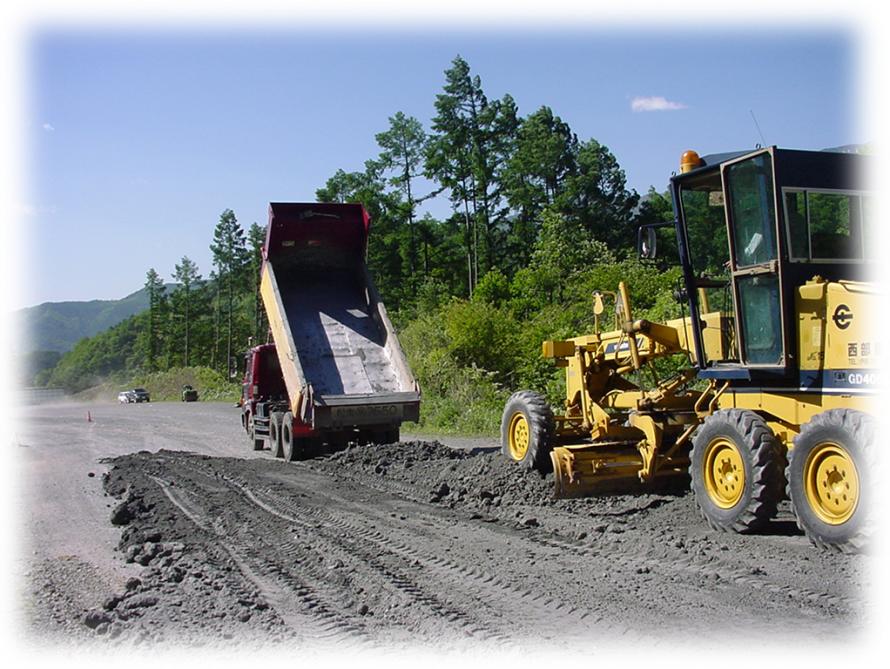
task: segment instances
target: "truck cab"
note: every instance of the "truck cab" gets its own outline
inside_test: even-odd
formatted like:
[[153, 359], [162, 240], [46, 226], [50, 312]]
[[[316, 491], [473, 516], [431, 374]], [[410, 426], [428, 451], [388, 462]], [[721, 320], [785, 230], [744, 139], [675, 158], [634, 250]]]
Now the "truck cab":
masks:
[[242, 411], [242, 424], [252, 440], [257, 451], [263, 448], [263, 440], [269, 438], [269, 414], [273, 409], [287, 406], [287, 394], [276, 350], [275, 344], [264, 344], [249, 349], [245, 355], [245, 369], [242, 385], [241, 407]]

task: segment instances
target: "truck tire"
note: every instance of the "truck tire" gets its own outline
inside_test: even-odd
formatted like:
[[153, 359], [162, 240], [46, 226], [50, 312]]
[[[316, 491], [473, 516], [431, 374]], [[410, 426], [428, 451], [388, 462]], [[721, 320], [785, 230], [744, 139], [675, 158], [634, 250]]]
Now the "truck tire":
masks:
[[534, 469], [545, 474], [553, 469], [550, 454], [555, 427], [555, 421], [552, 411], [543, 396], [532, 391], [520, 391], [512, 395], [505, 406], [501, 424], [501, 447], [502, 453], [528, 470]]
[[776, 515], [778, 503], [783, 496], [783, 449], [763, 418], [751, 411], [735, 409], [720, 410], [706, 418], [694, 435], [689, 473], [693, 492], [702, 515], [713, 529], [743, 533], [761, 529]]
[[281, 434], [281, 446], [285, 460], [291, 462], [303, 459], [307, 456], [314, 442], [311, 438], [301, 437], [295, 437], [293, 433], [293, 418], [291, 412], [286, 412], [282, 419], [280, 434]]
[[265, 440], [256, 438], [255, 433], [254, 414], [248, 414], [247, 421], [248, 426], [247, 429], [248, 437], [251, 442], [253, 451], [262, 451], [265, 445]]
[[293, 421], [293, 417], [292, 413], [288, 411], [283, 416], [281, 421], [280, 434], [281, 447], [284, 459], [288, 461], [294, 461], [296, 454], [294, 450]]
[[819, 414], [803, 426], [790, 452], [787, 470], [787, 492], [792, 504], [798, 526], [817, 547], [845, 552], [859, 552], [864, 548], [872, 531], [872, 519], [867, 502], [868, 481], [875, 465], [874, 441], [875, 429], [872, 417], [862, 412], [849, 409], [832, 409]]
[[270, 450], [272, 454], [275, 458], [284, 458], [284, 452], [281, 437], [282, 419], [284, 415], [280, 412], [273, 412], [270, 416], [270, 434], [269, 438]]

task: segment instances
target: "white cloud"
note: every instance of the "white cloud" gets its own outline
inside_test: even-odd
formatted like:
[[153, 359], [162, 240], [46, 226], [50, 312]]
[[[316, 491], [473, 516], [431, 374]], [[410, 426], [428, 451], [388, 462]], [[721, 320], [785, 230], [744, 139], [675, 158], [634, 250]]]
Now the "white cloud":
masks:
[[664, 111], [668, 111], [686, 109], [688, 105], [678, 102], [671, 101], [661, 96], [639, 97], [632, 98], [631, 105], [631, 109], [635, 112]]
[[49, 123], [43, 123], [42, 126], [43, 130], [48, 131], [46, 132], [51, 132], [55, 131], [55, 127], [53, 126]]

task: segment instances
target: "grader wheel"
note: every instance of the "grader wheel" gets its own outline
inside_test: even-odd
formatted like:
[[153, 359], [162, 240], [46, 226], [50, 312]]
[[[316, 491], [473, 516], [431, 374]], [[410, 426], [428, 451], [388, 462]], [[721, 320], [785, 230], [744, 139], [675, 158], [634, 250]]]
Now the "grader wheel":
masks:
[[776, 513], [778, 503], [782, 495], [782, 451], [777, 440], [762, 418], [753, 412], [734, 409], [717, 411], [707, 418], [695, 433], [691, 457], [690, 474], [696, 501], [703, 516], [713, 528], [725, 531], [747, 532], [762, 528]]
[[844, 409], [834, 409], [819, 414], [804, 426], [794, 443], [787, 468], [788, 492], [799, 527], [816, 546], [854, 553], [863, 548], [870, 530], [870, 524], [864, 499], [866, 490], [865, 480], [872, 468], [874, 429], [871, 417], [859, 411]]
[[549, 472], [552, 467], [550, 452], [552, 448], [552, 440], [555, 430], [555, 422], [553, 414], [545, 399], [540, 395], [531, 391], [519, 391], [510, 397], [505, 407], [501, 424], [501, 444], [503, 454], [528, 469], [535, 469], [543, 473]]

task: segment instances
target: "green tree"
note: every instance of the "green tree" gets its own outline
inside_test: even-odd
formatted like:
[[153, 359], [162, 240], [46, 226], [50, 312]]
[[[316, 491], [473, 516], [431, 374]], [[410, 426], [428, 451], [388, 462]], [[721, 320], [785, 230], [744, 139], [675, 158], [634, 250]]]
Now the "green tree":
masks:
[[604, 242], [592, 238], [586, 228], [575, 218], [561, 214], [551, 209], [545, 209], [541, 217], [541, 232], [534, 246], [529, 267], [516, 273], [513, 282], [513, 292], [526, 299], [534, 295], [532, 303], [521, 300], [526, 310], [563, 301], [565, 295], [580, 274], [598, 265], [615, 263], [615, 256]]
[[511, 134], [517, 126], [515, 104], [509, 95], [491, 104], [482, 89], [480, 77], [471, 75], [466, 61], [458, 55], [445, 73], [446, 81], [442, 93], [437, 95], [435, 103], [436, 114], [432, 122], [433, 133], [428, 144], [426, 174], [448, 190], [454, 211], [463, 213], [465, 223], [465, 243], [467, 259], [468, 289], [471, 294], [479, 276], [498, 264], [504, 252], [503, 242], [507, 225], [505, 208], [501, 206], [500, 174], [513, 141]]
[[225, 308], [226, 327], [225, 348], [226, 352], [225, 371], [230, 372], [233, 361], [234, 324], [235, 316], [234, 309], [236, 285], [248, 260], [248, 254], [246, 248], [245, 234], [233, 211], [227, 208], [222, 214], [215, 229], [213, 241], [210, 247], [214, 264], [217, 270], [216, 275], [219, 288], [218, 292], [217, 307], [221, 311], [221, 297], [225, 295]]
[[626, 188], [626, 177], [617, 160], [607, 147], [592, 139], [579, 145], [577, 153], [577, 171], [568, 181], [559, 205], [564, 213], [576, 217], [595, 238], [604, 241], [612, 249], [626, 253], [634, 244], [635, 229], [632, 224], [633, 213], [639, 200], [638, 194]]
[[260, 292], [261, 274], [263, 259], [262, 252], [266, 236], [266, 228], [254, 222], [247, 231], [247, 243], [249, 254], [249, 264], [253, 290], [252, 304], [253, 308], [253, 341], [259, 343], [264, 342], [268, 326]]
[[149, 298], [148, 320], [147, 327], [143, 341], [145, 362], [149, 372], [158, 369], [159, 355], [162, 349], [164, 336], [163, 325], [166, 306], [165, 284], [154, 268], [150, 268], [146, 275], [146, 281], [144, 285]]
[[171, 277], [178, 283], [171, 296], [171, 316], [173, 320], [173, 331], [177, 336], [173, 337], [173, 346], [180, 333], [182, 337], [182, 364], [187, 368], [190, 364], [190, 338], [192, 327], [193, 312], [192, 307], [194, 288], [201, 279], [197, 266], [188, 256], [183, 256], [182, 260], [175, 266], [175, 270]]
[[438, 194], [442, 189], [418, 197], [414, 185], [417, 179], [422, 176], [427, 137], [420, 122], [415, 117], [408, 117], [401, 111], [389, 118], [389, 127], [386, 131], [376, 134], [375, 139], [382, 150], [377, 160], [377, 164], [383, 171], [391, 174], [389, 182], [392, 186], [396, 187], [403, 197], [401, 207], [408, 232], [408, 247], [407, 252], [408, 272], [412, 293], [416, 293], [418, 261], [418, 233], [415, 226], [416, 208], [419, 203]]
[[544, 106], [522, 121], [517, 134], [516, 147], [508, 163], [508, 171], [505, 177], [508, 182], [507, 193], [511, 205], [527, 217], [535, 216], [545, 207], [551, 205], [564, 190], [569, 177], [575, 174], [577, 165], [578, 139], [567, 124], [554, 114], [549, 107]]
[[518, 130], [514, 150], [507, 163], [503, 178], [507, 200], [515, 213], [509, 242], [511, 259], [517, 267], [525, 266], [530, 258], [532, 246], [531, 241], [537, 237], [542, 209], [555, 203], [565, 191], [568, 180], [577, 173], [578, 139], [567, 124], [554, 114], [549, 107], [544, 106], [522, 121]]

